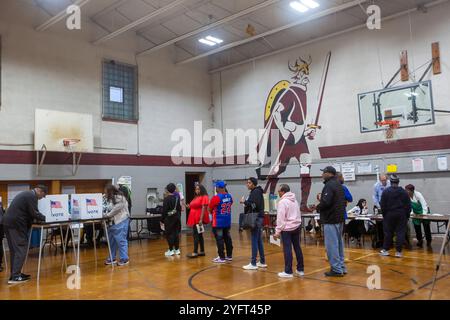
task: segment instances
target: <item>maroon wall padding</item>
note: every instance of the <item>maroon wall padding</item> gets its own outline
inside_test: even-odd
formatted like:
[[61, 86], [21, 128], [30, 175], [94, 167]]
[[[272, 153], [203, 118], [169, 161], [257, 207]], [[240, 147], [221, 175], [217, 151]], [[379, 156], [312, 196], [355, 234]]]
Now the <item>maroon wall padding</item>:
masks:
[[354, 144], [343, 145], [323, 147], [319, 147], [320, 155], [322, 159], [331, 158], [374, 155], [398, 153], [437, 150], [450, 149], [450, 135], [443, 135], [439, 136], [425, 137], [420, 138], [402, 139], [394, 143], [386, 144], [383, 142], [374, 142]]

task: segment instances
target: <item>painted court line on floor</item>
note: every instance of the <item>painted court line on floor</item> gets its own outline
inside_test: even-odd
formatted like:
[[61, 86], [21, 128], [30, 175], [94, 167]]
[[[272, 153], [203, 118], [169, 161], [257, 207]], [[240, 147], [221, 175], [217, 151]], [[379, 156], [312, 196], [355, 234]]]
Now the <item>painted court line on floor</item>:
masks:
[[[279, 284], [283, 283], [282, 279], [277, 280], [279, 281], [274, 282], [261, 286], [243, 291], [225, 297], [225, 299], [229, 299], [234, 297], [237, 296], [255, 291]], [[325, 270], [329, 269], [329, 266], [326, 267], [314, 270], [304, 275], [310, 276], [309, 275]], [[350, 260], [350, 262], [359, 260], [376, 254], [378, 253], [371, 253], [352, 260]]]

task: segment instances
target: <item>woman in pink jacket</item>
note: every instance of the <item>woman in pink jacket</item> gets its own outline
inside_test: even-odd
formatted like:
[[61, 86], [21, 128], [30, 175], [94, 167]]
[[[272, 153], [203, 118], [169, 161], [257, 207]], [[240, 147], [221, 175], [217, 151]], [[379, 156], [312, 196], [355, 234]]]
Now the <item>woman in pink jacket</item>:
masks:
[[301, 216], [300, 209], [294, 193], [290, 192], [290, 187], [285, 184], [280, 185], [278, 193], [280, 198], [277, 208], [277, 224], [274, 238], [278, 239], [281, 237], [283, 244], [285, 264], [285, 271], [278, 273], [278, 276], [284, 278], [293, 278], [292, 262], [293, 264], [292, 248], [293, 246], [297, 261], [297, 266], [295, 275], [300, 276], [304, 276], [304, 267], [302, 250], [300, 246]]

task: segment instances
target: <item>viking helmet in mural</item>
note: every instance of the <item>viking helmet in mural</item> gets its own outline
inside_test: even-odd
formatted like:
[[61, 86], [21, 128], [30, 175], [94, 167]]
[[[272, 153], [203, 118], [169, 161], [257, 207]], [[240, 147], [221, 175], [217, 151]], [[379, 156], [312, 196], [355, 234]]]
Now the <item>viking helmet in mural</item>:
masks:
[[300, 57], [297, 59], [293, 65], [292, 66], [289, 60], [288, 65], [288, 67], [290, 71], [294, 73], [294, 77], [291, 78], [295, 80], [294, 83], [297, 84], [305, 85], [306, 86], [309, 82], [310, 66], [312, 62], [312, 58], [310, 55], [308, 61], [305, 61], [304, 59]]

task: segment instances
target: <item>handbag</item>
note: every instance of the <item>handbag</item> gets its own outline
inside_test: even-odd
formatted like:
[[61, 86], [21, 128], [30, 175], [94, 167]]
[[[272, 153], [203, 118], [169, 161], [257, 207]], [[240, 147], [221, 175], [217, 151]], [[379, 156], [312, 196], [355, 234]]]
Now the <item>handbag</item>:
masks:
[[242, 225], [242, 228], [245, 229], [255, 229], [256, 227], [256, 222], [258, 218], [258, 212], [254, 212], [255, 206], [255, 204], [252, 204], [252, 208], [251, 212], [244, 214]]

